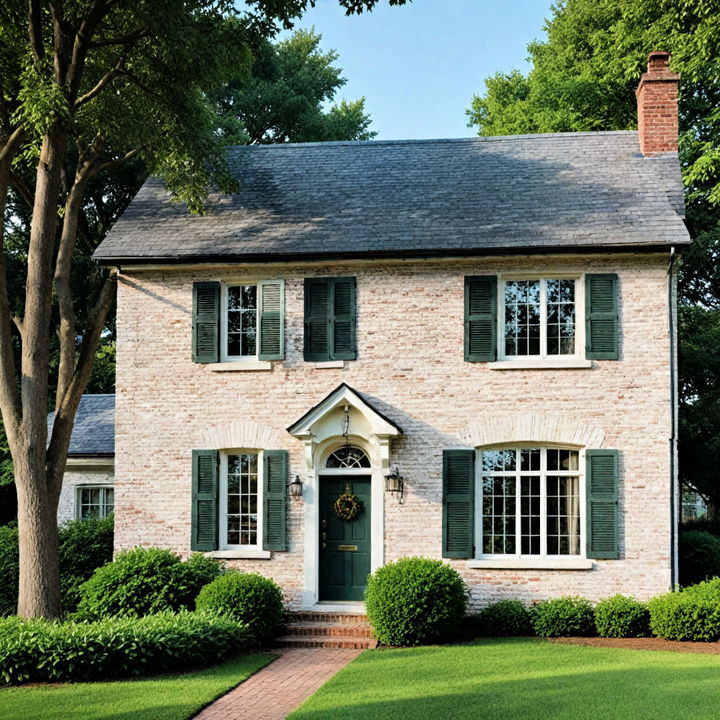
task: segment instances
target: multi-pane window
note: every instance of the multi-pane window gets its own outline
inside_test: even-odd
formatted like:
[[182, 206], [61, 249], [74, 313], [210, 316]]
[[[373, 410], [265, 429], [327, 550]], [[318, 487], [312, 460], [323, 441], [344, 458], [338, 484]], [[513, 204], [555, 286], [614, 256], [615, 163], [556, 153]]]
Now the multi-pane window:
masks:
[[223, 353], [225, 359], [254, 358], [257, 354], [257, 332], [258, 324], [257, 301], [257, 285], [247, 285], [227, 286], [224, 293], [225, 301], [225, 309], [223, 341]]
[[481, 451], [480, 499], [480, 545], [483, 555], [551, 556], [580, 554], [581, 534], [579, 453], [575, 450], [552, 448], [514, 448]]
[[221, 546], [225, 548], [244, 547], [258, 547], [261, 538], [259, 521], [260, 515], [259, 511], [260, 497], [259, 456], [255, 453], [229, 453], [223, 457], [221, 483], [222, 487], [221, 500]]
[[503, 303], [504, 313], [502, 346], [505, 357], [521, 357], [530, 356], [547, 357], [576, 355], [576, 281], [572, 279], [519, 279], [505, 281], [503, 285]]
[[92, 518], [105, 518], [114, 512], [114, 488], [111, 486], [100, 486], [84, 487], [82, 486], [77, 488], [77, 517], [81, 519]]

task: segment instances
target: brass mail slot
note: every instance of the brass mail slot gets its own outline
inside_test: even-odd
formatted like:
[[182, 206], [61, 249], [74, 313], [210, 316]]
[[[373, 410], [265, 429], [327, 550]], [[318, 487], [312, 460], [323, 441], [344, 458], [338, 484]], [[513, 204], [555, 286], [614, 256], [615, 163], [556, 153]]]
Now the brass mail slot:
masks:
[[357, 545], [339, 545], [338, 548], [339, 551], [357, 551], [358, 549]]

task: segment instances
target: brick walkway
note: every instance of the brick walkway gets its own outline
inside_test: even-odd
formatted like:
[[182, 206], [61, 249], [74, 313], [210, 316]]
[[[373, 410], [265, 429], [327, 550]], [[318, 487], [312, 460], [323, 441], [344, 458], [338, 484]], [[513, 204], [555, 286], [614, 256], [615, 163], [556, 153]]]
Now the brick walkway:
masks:
[[246, 681], [204, 709], [196, 716], [194, 720], [281, 720], [363, 651], [356, 649], [315, 648], [289, 648], [278, 651], [280, 657], [251, 677]]

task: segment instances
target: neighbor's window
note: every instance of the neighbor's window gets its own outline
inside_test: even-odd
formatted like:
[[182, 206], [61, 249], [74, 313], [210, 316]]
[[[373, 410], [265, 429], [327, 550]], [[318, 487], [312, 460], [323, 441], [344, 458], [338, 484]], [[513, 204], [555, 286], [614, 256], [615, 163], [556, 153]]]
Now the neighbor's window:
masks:
[[544, 357], [576, 355], [576, 279], [521, 279], [504, 281], [502, 291], [504, 319], [502, 345], [505, 358], [533, 356]]
[[231, 549], [251, 547], [259, 547], [262, 537], [260, 523], [260, 459], [257, 453], [242, 453], [225, 453], [221, 458], [220, 530], [220, 549]]
[[576, 450], [549, 448], [513, 448], [481, 451], [481, 471], [479, 485], [481, 522], [477, 524], [481, 534], [479, 546], [484, 556], [500, 555], [537, 556], [580, 555], [581, 541], [581, 512], [579, 454]]
[[257, 354], [258, 317], [257, 308], [257, 285], [250, 284], [246, 285], [223, 286], [223, 298], [225, 311], [222, 318], [222, 360], [229, 360], [247, 358], [255, 358]]
[[111, 486], [96, 486], [86, 487], [82, 486], [77, 488], [77, 517], [81, 519], [92, 518], [104, 518], [113, 513], [114, 509], [114, 488]]

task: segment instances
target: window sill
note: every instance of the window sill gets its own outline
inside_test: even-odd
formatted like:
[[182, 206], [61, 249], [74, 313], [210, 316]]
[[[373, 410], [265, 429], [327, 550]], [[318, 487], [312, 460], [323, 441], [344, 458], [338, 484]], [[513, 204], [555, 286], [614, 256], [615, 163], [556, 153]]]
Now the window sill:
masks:
[[512, 558], [507, 560], [491, 559], [484, 560], [482, 559], [468, 561], [467, 567], [471, 569], [517, 569], [540, 570], [588, 570], [593, 568], [593, 560], [582, 558], [564, 559], [545, 558], [531, 559], [520, 559]]
[[268, 371], [272, 370], [272, 363], [269, 361], [250, 360], [252, 361], [236, 361], [238, 362], [229, 361], [217, 363], [211, 363], [207, 365], [210, 371], [215, 372], [229, 372], [252, 371]]
[[314, 363], [314, 369], [341, 369], [345, 367], [345, 360], [337, 360], [335, 361], [330, 361], [318, 362]]
[[259, 560], [271, 559], [272, 555], [271, 551], [255, 549], [239, 550], [241, 549], [230, 550], [214, 551], [205, 553], [206, 556], [221, 559], [261, 559]]
[[592, 360], [577, 358], [570, 359], [551, 359], [529, 360], [502, 360], [488, 363], [488, 368], [492, 370], [509, 370], [562, 369], [586, 369], [592, 367]]

